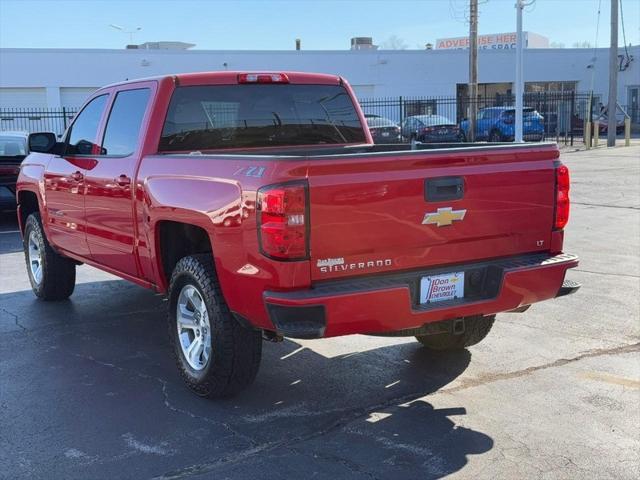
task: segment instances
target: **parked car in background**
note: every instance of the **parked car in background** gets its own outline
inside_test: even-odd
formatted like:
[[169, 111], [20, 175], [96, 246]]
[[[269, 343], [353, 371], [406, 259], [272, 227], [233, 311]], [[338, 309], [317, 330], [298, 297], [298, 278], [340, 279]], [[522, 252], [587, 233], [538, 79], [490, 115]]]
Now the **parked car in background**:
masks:
[[[592, 118], [592, 122], [591, 133], [594, 134], [595, 128], [596, 121], [598, 124], [599, 135], [604, 137], [608, 132], [608, 117], [606, 113], [600, 114], [593, 113]], [[571, 126], [573, 132], [582, 134], [584, 131], [584, 119], [580, 118], [576, 113], [572, 118]], [[624, 133], [625, 124], [624, 123], [624, 115], [620, 115], [616, 114], [616, 134], [620, 134]]]
[[[492, 142], [513, 141], [515, 136], [515, 109], [512, 107], [492, 107], [481, 109], [477, 114], [475, 140], [486, 140]], [[526, 141], [541, 141], [544, 137], [544, 117], [533, 108], [525, 107], [523, 110], [523, 139]], [[469, 136], [469, 120], [465, 119], [461, 122], [460, 127], [466, 140]]]
[[15, 193], [16, 183], [20, 169], [20, 165], [22, 161], [28, 154], [27, 140], [28, 136], [28, 132], [16, 131], [5, 131], [0, 133], [0, 188], [5, 187], [13, 193]]
[[378, 115], [369, 114], [365, 114], [366, 121], [375, 144], [376, 143], [397, 143], [402, 142], [402, 137], [400, 128], [396, 123], [389, 119]]
[[438, 115], [417, 115], [408, 117], [404, 121], [401, 128], [403, 137], [407, 140], [414, 140], [425, 143], [432, 143], [447, 142], [447, 143], [464, 141], [460, 129], [457, 124], [446, 117]]

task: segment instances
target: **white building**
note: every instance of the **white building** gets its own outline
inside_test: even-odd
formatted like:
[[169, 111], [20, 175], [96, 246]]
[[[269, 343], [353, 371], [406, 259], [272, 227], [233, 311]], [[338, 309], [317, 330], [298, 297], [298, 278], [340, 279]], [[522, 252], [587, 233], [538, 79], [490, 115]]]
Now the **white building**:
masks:
[[[0, 109], [29, 107], [42, 108], [78, 107], [93, 90], [103, 85], [124, 80], [170, 73], [219, 70], [290, 70], [333, 73], [343, 76], [351, 83], [360, 98], [403, 96], [441, 96], [454, 97], [463, 93], [468, 77], [468, 52], [460, 49], [386, 50], [372, 48], [338, 51], [293, 50], [289, 51], [222, 51], [175, 49], [156, 49], [147, 47], [117, 50], [97, 49], [0, 49]], [[524, 55], [524, 78], [529, 91], [548, 91], [569, 90], [584, 92], [592, 90], [606, 100], [608, 89], [608, 49], [573, 49], [527, 48]], [[479, 53], [479, 94], [485, 96], [511, 92], [515, 74], [515, 51], [511, 49], [481, 49]], [[623, 49], [619, 50], [621, 68], [618, 77], [618, 102], [622, 105], [638, 105], [640, 88], [640, 46], [629, 48], [630, 60]]]

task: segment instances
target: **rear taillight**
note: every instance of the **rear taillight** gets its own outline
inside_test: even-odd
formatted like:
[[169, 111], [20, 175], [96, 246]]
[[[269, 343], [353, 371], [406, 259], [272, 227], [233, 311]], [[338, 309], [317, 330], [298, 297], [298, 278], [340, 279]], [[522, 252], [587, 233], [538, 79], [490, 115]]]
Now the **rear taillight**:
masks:
[[308, 258], [308, 214], [307, 183], [295, 182], [297, 183], [280, 184], [263, 187], [258, 190], [257, 204], [259, 240], [262, 253], [269, 257], [280, 260], [302, 260]]
[[560, 230], [565, 227], [569, 219], [570, 203], [569, 195], [570, 183], [569, 169], [560, 162], [556, 168], [556, 190], [555, 213], [555, 220], [554, 225], [555, 229]]

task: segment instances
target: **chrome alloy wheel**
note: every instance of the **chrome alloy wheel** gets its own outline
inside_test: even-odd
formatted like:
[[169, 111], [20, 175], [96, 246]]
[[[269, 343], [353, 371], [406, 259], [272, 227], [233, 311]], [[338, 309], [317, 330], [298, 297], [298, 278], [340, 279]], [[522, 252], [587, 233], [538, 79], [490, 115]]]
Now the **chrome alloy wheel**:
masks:
[[43, 253], [38, 242], [36, 232], [32, 230], [29, 235], [28, 242], [28, 259], [31, 276], [34, 282], [38, 286], [41, 284], [43, 276], [43, 262], [42, 255]]
[[211, 331], [207, 308], [201, 295], [195, 287], [191, 285], [185, 285], [180, 292], [177, 303], [176, 314], [178, 336], [182, 352], [189, 365], [195, 370], [199, 371], [204, 369], [207, 365], [211, 354]]

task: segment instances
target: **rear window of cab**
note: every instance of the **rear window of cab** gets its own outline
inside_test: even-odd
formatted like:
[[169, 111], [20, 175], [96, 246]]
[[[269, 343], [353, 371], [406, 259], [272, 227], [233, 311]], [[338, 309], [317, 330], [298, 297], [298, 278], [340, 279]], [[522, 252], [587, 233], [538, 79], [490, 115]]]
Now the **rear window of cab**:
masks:
[[365, 143], [365, 134], [355, 107], [345, 87], [332, 85], [251, 84], [245, 85], [187, 86], [176, 88], [171, 99], [163, 129], [159, 147], [160, 152], [218, 150], [228, 148], [249, 148], [278, 146]]

